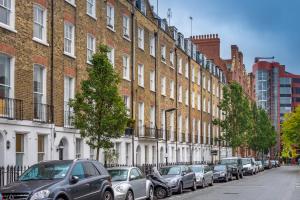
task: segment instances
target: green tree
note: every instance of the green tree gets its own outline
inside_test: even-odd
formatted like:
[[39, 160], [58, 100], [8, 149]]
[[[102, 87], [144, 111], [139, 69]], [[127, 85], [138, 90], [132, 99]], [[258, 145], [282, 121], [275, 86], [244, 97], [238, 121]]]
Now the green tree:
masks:
[[100, 45], [97, 51], [91, 59], [92, 67], [87, 67], [88, 77], [87, 79], [81, 82], [81, 92], [77, 93], [74, 100], [70, 102], [70, 106], [74, 109], [75, 116], [74, 117], [74, 127], [80, 130], [81, 137], [86, 139], [87, 144], [91, 146], [91, 148], [96, 149], [97, 154], [95, 159], [99, 160], [99, 148], [108, 149], [112, 147], [111, 138], [120, 138], [122, 134], [124, 134], [128, 119], [125, 106], [121, 96], [118, 94], [118, 84], [120, 80], [118, 75], [113, 68], [107, 56], [108, 49], [106, 46]]
[[295, 110], [294, 112], [285, 114], [283, 123], [282, 124], [282, 128], [283, 136], [286, 140], [287, 143], [291, 144], [300, 145], [300, 106], [298, 106]]
[[220, 126], [222, 130], [223, 134], [223, 138], [234, 150], [241, 145], [245, 144], [247, 132], [249, 132], [251, 128], [250, 119], [250, 109], [249, 102], [247, 98], [244, 94], [242, 88], [238, 83], [234, 82], [223, 88], [223, 100], [220, 102], [219, 107], [223, 114], [225, 118], [224, 120], [218, 119], [214, 120], [213, 123]]

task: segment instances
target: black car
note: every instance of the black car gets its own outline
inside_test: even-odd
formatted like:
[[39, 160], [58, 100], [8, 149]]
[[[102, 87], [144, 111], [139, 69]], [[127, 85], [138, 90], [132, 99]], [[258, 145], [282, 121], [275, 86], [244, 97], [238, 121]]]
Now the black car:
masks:
[[102, 199], [109, 200], [114, 200], [114, 194], [111, 185], [110, 177], [106, 169], [99, 162], [90, 160], [77, 160], [51, 161], [41, 162], [32, 166], [20, 176], [19, 180], [0, 189], [0, 193], [2, 196], [3, 200], [12, 200], [16, 199], [23, 200], [39, 200], [43, 199], [52, 200], [69, 200], [73, 199], [94, 200]]
[[218, 181], [223, 181], [228, 182], [228, 180], [232, 180], [232, 173], [231, 169], [232, 170], [229, 166], [225, 165], [215, 165], [213, 171], [213, 178], [215, 182]]
[[244, 174], [243, 168], [242, 161], [240, 157], [229, 157], [221, 159], [221, 163], [219, 164], [226, 165], [230, 168], [231, 168], [232, 172], [232, 175], [236, 177], [237, 180], [241, 178], [243, 178], [243, 172]]

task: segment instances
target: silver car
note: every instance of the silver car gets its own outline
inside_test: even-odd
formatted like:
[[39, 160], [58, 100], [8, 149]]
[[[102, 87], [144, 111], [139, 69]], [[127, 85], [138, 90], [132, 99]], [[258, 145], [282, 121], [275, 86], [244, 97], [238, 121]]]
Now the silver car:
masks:
[[195, 173], [196, 177], [196, 182], [197, 186], [201, 186], [203, 188], [209, 185], [212, 186], [214, 182], [213, 179], [213, 172], [209, 166], [207, 165], [192, 165], [191, 168], [194, 173]]
[[154, 195], [153, 186], [151, 182], [152, 181], [147, 180], [139, 168], [135, 167], [117, 167], [115, 168], [109, 168], [108, 171], [111, 176], [112, 180], [112, 185], [114, 192], [115, 200], [125, 200], [144, 199], [148, 199], [152, 200]]

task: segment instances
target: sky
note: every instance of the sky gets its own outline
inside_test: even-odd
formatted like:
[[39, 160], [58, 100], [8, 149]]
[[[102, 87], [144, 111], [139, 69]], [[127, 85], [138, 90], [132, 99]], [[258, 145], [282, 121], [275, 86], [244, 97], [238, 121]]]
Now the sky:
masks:
[[[193, 19], [192, 24], [192, 35], [213, 34], [218, 34], [221, 41], [221, 57], [225, 59], [230, 58], [230, 46], [233, 44], [237, 45], [244, 55], [244, 62], [248, 72], [252, 71], [252, 66], [254, 62], [254, 57], [275, 57], [274, 61], [276, 61], [286, 66], [286, 70], [292, 73], [300, 74], [300, 0], [290, 0], [286, 1], [282, 0], [158, 0], [158, 13], [161, 18], [167, 18], [167, 12], [170, 7], [172, 14], [170, 21], [171, 26], [175, 26], [188, 38], [191, 34], [191, 26], [190, 15]], [[154, 7], [156, 13], [157, 0], [149, 0]]]

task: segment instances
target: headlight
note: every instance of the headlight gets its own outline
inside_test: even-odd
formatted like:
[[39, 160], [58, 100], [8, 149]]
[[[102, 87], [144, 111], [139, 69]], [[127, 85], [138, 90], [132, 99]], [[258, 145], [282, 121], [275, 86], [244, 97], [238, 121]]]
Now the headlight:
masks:
[[197, 177], [196, 175], [196, 180], [199, 181], [201, 180], [201, 176], [199, 174]]
[[225, 172], [221, 172], [220, 174], [221, 176], [225, 176]]
[[31, 200], [37, 200], [41, 199], [48, 198], [48, 197], [50, 193], [50, 191], [48, 190], [40, 190], [42, 191], [37, 191], [39, 192], [34, 193], [30, 199]]
[[170, 185], [171, 184], [173, 185], [177, 183], [177, 179], [173, 179], [170, 181]]
[[125, 187], [123, 185], [119, 185], [115, 188], [116, 190], [117, 191], [121, 193], [124, 193], [125, 191]]

